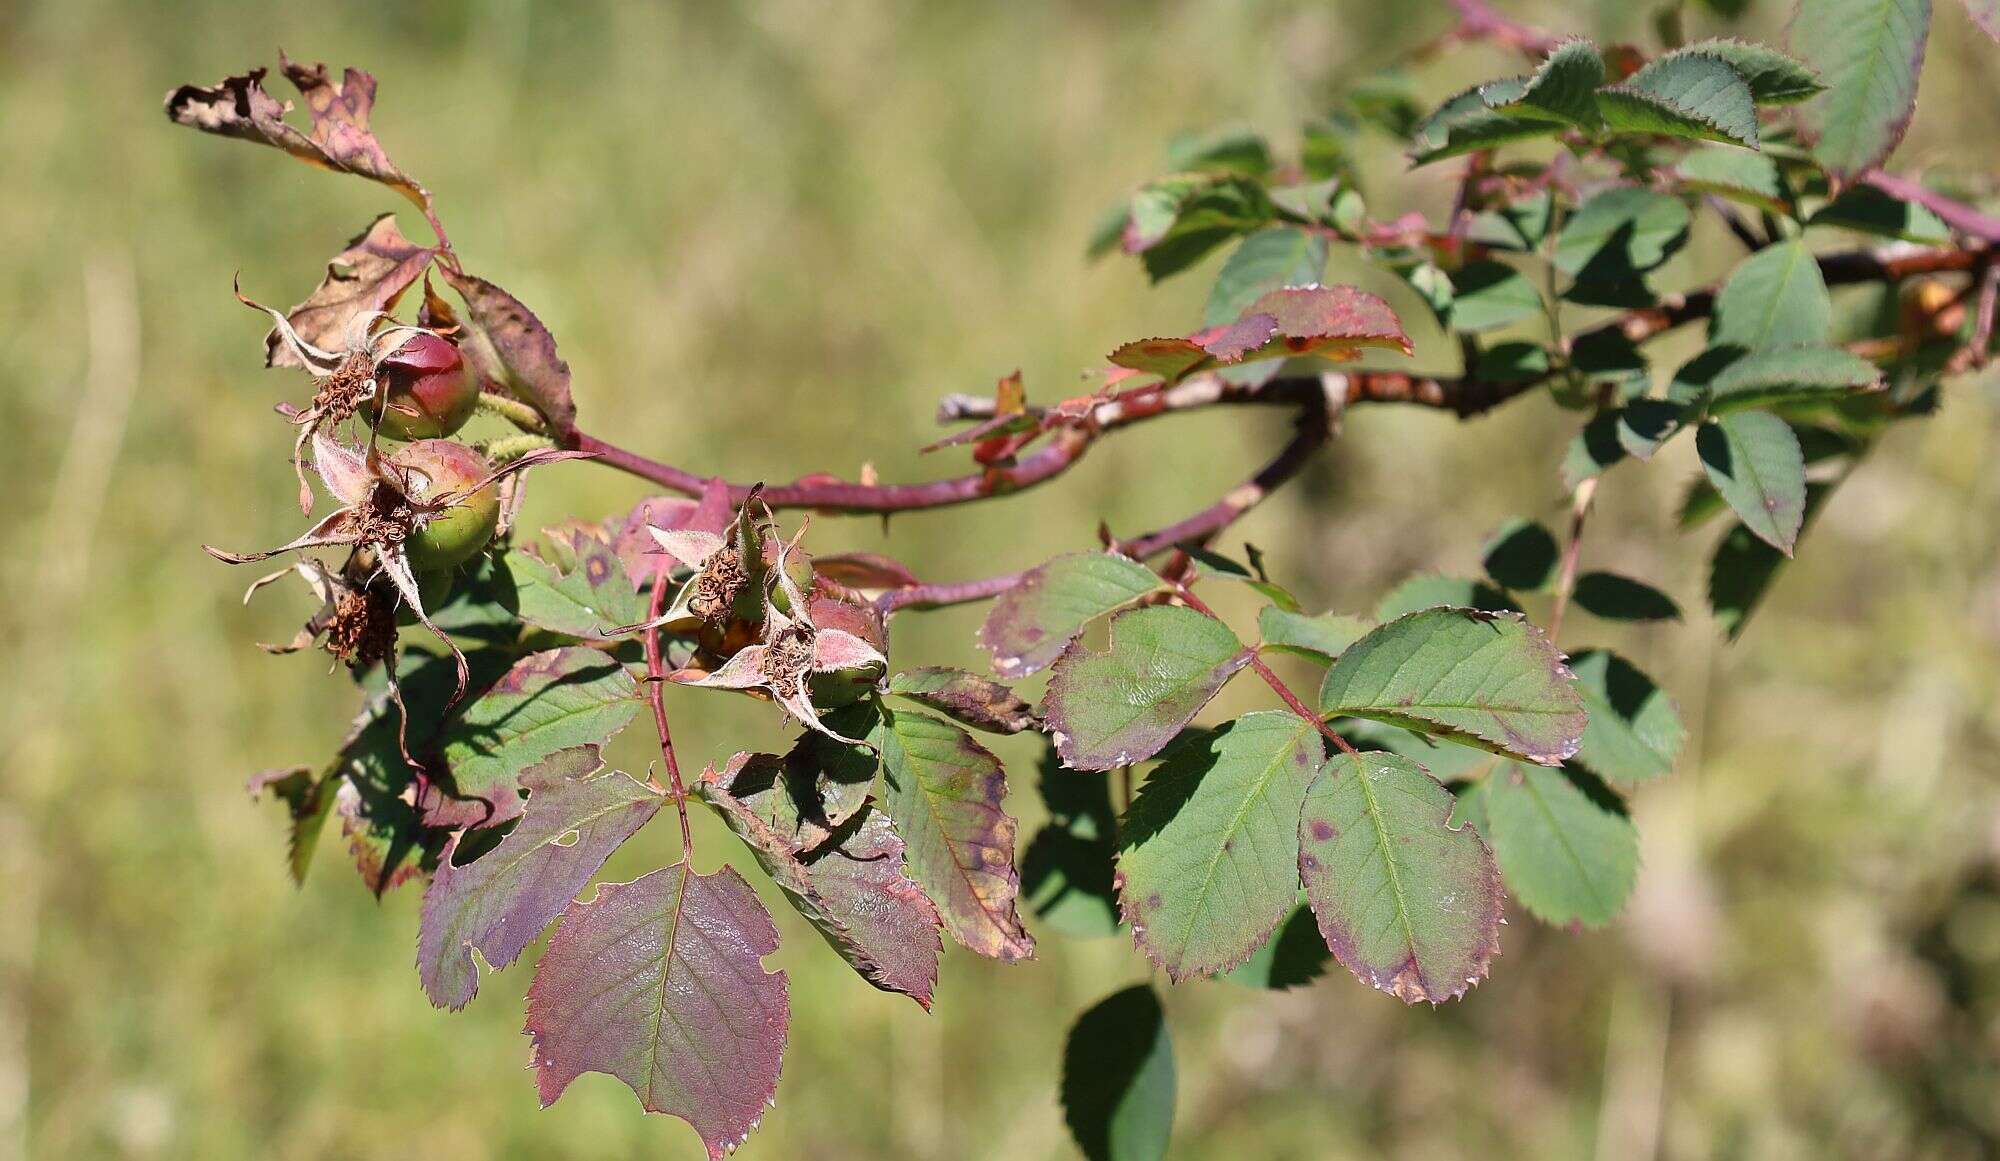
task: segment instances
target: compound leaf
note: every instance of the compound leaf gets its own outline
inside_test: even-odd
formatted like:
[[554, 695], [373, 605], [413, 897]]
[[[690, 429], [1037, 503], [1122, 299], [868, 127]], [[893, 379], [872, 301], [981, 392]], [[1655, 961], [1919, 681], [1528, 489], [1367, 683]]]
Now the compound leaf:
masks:
[[462, 867], [453, 862], [465, 839], [463, 831], [449, 840], [424, 899], [418, 949], [418, 972], [433, 1005], [461, 1009], [476, 993], [479, 978], [472, 954], [475, 949], [496, 970], [509, 965], [572, 901], [615, 850], [655, 814], [664, 800], [658, 793], [619, 771], [604, 772], [597, 746], [584, 746], [560, 751], [521, 773], [521, 785], [531, 793], [519, 823], [490, 851]]

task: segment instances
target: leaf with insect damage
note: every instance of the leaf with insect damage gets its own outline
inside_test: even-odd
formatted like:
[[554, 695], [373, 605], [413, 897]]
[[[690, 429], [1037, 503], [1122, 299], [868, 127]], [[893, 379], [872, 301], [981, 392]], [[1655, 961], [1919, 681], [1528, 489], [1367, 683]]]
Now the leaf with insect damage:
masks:
[[1140, 983], [1104, 999], [1080, 1016], [1066, 1038], [1061, 1090], [1065, 1121], [1075, 1142], [1088, 1161], [1159, 1161], [1166, 1156], [1174, 1115], [1176, 1079], [1172, 1046], [1159, 998], [1150, 986]]
[[883, 804], [906, 844], [905, 859], [910, 874], [938, 906], [946, 929], [960, 942], [978, 954], [1009, 961], [1031, 957], [1034, 945], [1016, 913], [1020, 879], [1013, 859], [1018, 822], [1003, 809], [1007, 780], [999, 760], [956, 724], [922, 713], [884, 708], [869, 740], [881, 753]]
[[479, 983], [474, 950], [495, 970], [508, 966], [573, 901], [613, 852], [656, 814], [664, 799], [660, 794], [619, 771], [605, 771], [596, 745], [562, 750], [521, 773], [521, 785], [531, 793], [519, 823], [494, 848], [463, 866], [455, 864], [466, 834], [455, 834], [446, 846], [425, 897], [418, 944], [418, 971], [433, 1005], [459, 1010], [474, 997]]
[[646, 1111], [678, 1116], [696, 1129], [712, 1161], [719, 1161], [757, 1127], [776, 1090], [789, 1019], [786, 975], [764, 970], [762, 959], [778, 949], [777, 931], [755, 893], [732, 868], [698, 875], [684, 859], [633, 881], [603, 885], [591, 901], [569, 906], [528, 991], [526, 1027], [542, 1105], [548, 1106], [584, 1072], [604, 1072], [630, 1085]]
[[[286, 314], [288, 322], [301, 340], [324, 349], [338, 351], [347, 348], [352, 325], [358, 316], [392, 310], [402, 295], [425, 271], [437, 250], [410, 242], [400, 232], [394, 214], [384, 214], [376, 218], [364, 232], [348, 242], [345, 249], [328, 262], [324, 278], [311, 294]], [[265, 337], [266, 365], [276, 367], [304, 366], [296, 353], [275, 328]]]
[[284, 120], [292, 105], [272, 97], [262, 86], [265, 68], [226, 78], [213, 87], [184, 85], [167, 94], [164, 111], [172, 121], [204, 132], [274, 146], [310, 164], [371, 179], [394, 188], [420, 207], [429, 207], [429, 193], [396, 166], [369, 128], [376, 86], [373, 75], [350, 67], [337, 82], [322, 63], [305, 67], [280, 53], [280, 68], [306, 101], [312, 123], [309, 135]]
[[1250, 712], [1211, 733], [1193, 734], [1174, 747], [1147, 780], [1127, 813], [1121, 830], [1117, 880], [1121, 910], [1140, 948], [1177, 983], [1194, 976], [1221, 974], [1245, 962], [1292, 909], [1298, 888], [1298, 817], [1307, 788], [1324, 757], [1323, 741], [1314, 724], [1286, 711]]
[[1004, 684], [958, 669], [947, 667], [924, 667], [898, 673], [890, 680], [889, 691], [935, 709], [967, 726], [999, 734], [1014, 734], [1036, 726], [1039, 720], [1033, 706]]
[[1499, 948], [1498, 934], [1502, 916], [1500, 876], [1491, 853], [1474, 830], [1449, 826], [1454, 796], [1418, 764], [1392, 753], [1338, 754], [1322, 768], [1306, 794], [1299, 825], [1299, 870], [1320, 930], [1338, 961], [1365, 983], [1409, 1003], [1454, 999], [1485, 976]]
[[992, 654], [994, 670], [1002, 677], [1017, 678], [1027, 676], [1053, 663], [1090, 622], [1157, 590], [1161, 581], [1152, 571], [1134, 560], [1112, 553], [1078, 553], [1059, 556], [1025, 573], [1014, 587], [999, 595], [978, 633], [978, 644]]
[[468, 327], [462, 346], [470, 363], [486, 378], [506, 392], [535, 408], [559, 435], [575, 430], [576, 410], [570, 388], [571, 370], [558, 353], [555, 339], [539, 318], [514, 296], [488, 280], [445, 266], [440, 267], [445, 279], [464, 300], [468, 309]]
[[1263, 359], [1308, 356], [1340, 361], [1358, 358], [1365, 348], [1386, 348], [1409, 354], [1412, 348], [1393, 310], [1380, 297], [1353, 286], [1285, 288], [1268, 292], [1251, 303], [1233, 323], [1206, 328], [1184, 338], [1155, 338], [1126, 343], [1108, 357], [1114, 365], [1175, 382], [1199, 370], [1239, 365]]
[[1325, 714], [1362, 717], [1545, 764], [1557, 764], [1574, 753], [1588, 718], [1572, 676], [1546, 635], [1519, 615], [1441, 608], [1411, 613], [1379, 627], [1349, 647], [1326, 675], [1320, 691], [1320, 707]]
[[906, 994], [928, 1010], [939, 967], [941, 918], [934, 904], [905, 873], [903, 844], [884, 813], [866, 805], [828, 833], [804, 818], [786, 780], [784, 760], [769, 754], [737, 754], [720, 770], [710, 767], [696, 784], [694, 791], [716, 808], [797, 910], [862, 977], [879, 989]]
[[1047, 725], [1066, 764], [1078, 770], [1105, 770], [1147, 759], [1160, 751], [1252, 657], [1226, 625], [1193, 609], [1176, 606], [1148, 606], [1121, 613], [1111, 621], [1109, 649], [1099, 654], [1074, 641], [1053, 668], [1044, 707]]
[[427, 825], [487, 827], [521, 816], [518, 773], [562, 749], [605, 742], [627, 725], [640, 709], [637, 684], [624, 666], [606, 654], [588, 648], [573, 646], [537, 652], [518, 661], [489, 689], [463, 707], [439, 732], [435, 748], [443, 764], [419, 802]]

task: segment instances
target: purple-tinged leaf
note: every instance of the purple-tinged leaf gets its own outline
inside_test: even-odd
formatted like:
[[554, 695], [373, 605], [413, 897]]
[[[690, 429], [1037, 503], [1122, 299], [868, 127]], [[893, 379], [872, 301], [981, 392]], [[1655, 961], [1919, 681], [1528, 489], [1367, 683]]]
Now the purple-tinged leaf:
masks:
[[803, 820], [786, 782], [782, 758], [764, 754], [737, 754], [721, 771], [709, 767], [694, 789], [716, 808], [797, 910], [808, 919], [839, 955], [877, 988], [909, 995], [927, 1010], [930, 1006], [941, 950], [939, 931], [942, 921], [936, 907], [904, 870], [904, 845], [885, 814], [866, 806], [830, 834]]
[[1148, 759], [1161, 750], [1252, 657], [1226, 625], [1197, 611], [1179, 606], [1148, 606], [1119, 614], [1112, 622], [1108, 651], [1095, 654], [1075, 641], [1054, 666], [1044, 708], [1047, 726], [1066, 765], [1078, 770], [1106, 770]]
[[575, 646], [539, 652], [519, 660], [482, 695], [466, 704], [441, 730], [438, 741], [444, 768], [420, 801], [427, 825], [491, 827], [521, 815], [519, 772], [562, 749], [605, 742], [627, 725], [640, 709], [637, 683], [623, 665], [603, 652]]
[[1813, 143], [1814, 158], [1839, 182], [1846, 183], [1885, 161], [1900, 141], [1914, 112], [1931, 16], [1931, 0], [1801, 0], [1790, 26], [1792, 48], [1828, 87], [1801, 107], [1803, 126]]
[[[424, 272], [437, 250], [412, 243], [401, 234], [393, 214], [382, 214], [327, 264], [325, 277], [312, 293], [286, 315], [296, 335], [311, 345], [337, 351], [346, 348], [352, 325], [359, 316], [391, 310], [400, 297]], [[305, 365], [275, 329], [265, 338], [266, 366], [296, 367]]]
[[1997, 43], [2000, 43], [2000, 0], [1964, 0], [1966, 11], [1972, 22]]
[[462, 867], [453, 862], [466, 836], [455, 834], [446, 846], [424, 900], [418, 947], [418, 970], [426, 992], [435, 1006], [460, 1009], [475, 996], [479, 975], [471, 953], [476, 949], [494, 970], [506, 967], [572, 902], [612, 853], [657, 813], [664, 797], [620, 771], [605, 772], [596, 745], [560, 751], [521, 774], [521, 783], [531, 793], [520, 822], [494, 848]]
[[712, 1161], [720, 1161], [756, 1128], [775, 1093], [790, 1019], [786, 975], [765, 970], [761, 960], [779, 947], [776, 929], [754, 892], [732, 868], [697, 875], [685, 860], [627, 883], [602, 885], [593, 900], [569, 906], [529, 989], [525, 1031], [533, 1040], [532, 1062], [545, 1108], [584, 1072], [604, 1072], [630, 1085], [645, 1110], [680, 1117], [697, 1131]]
[[470, 328], [463, 347], [473, 365], [511, 394], [534, 407], [557, 433], [568, 433], [575, 428], [576, 411], [570, 390], [570, 372], [546, 326], [521, 302], [502, 288], [484, 279], [440, 265], [442, 273], [468, 306]]
[[945, 720], [912, 711], [892, 712], [885, 708], [869, 740], [881, 753], [884, 793], [883, 804], [907, 846], [905, 859], [911, 875], [937, 905], [947, 929], [961, 944], [982, 955], [1009, 961], [1031, 957], [1035, 943], [1023, 927], [1017, 911], [1019, 877], [1015, 864], [1016, 820], [1003, 810], [1007, 782], [1001, 763], [963, 729]]
[[1243, 716], [1209, 735], [1193, 735], [1170, 751], [1146, 781], [1126, 815], [1120, 834], [1117, 881], [1121, 910], [1140, 949], [1177, 983], [1195, 976], [1223, 974], [1246, 961], [1293, 908], [1299, 883], [1298, 817], [1306, 792], [1325, 754], [1315, 725], [1284, 711], [1261, 711]]
[[918, 585], [921, 581], [905, 564], [891, 557], [879, 553], [855, 552], [816, 557], [813, 562], [816, 573], [840, 584], [857, 589], [894, 589]]
[[1408, 614], [1382, 625], [1351, 645], [1328, 671], [1321, 688], [1320, 707], [1325, 714], [1360, 717], [1554, 766], [1575, 753], [1588, 717], [1571, 673], [1548, 638], [1518, 614], [1480, 612], [1468, 609], [1436, 608]]
[[1233, 323], [1206, 328], [1187, 337], [1147, 339], [1125, 344], [1109, 355], [1113, 365], [1175, 381], [1199, 370], [1272, 358], [1312, 356], [1338, 361], [1354, 360], [1366, 348], [1385, 348], [1410, 353], [1410, 343], [1392, 309], [1379, 297], [1352, 286], [1310, 287], [1273, 290], [1253, 301]]
[[1391, 753], [1339, 754], [1323, 768], [1306, 794], [1299, 825], [1299, 871], [1320, 930], [1338, 961], [1361, 980], [1408, 1003], [1436, 1003], [1459, 996], [1487, 974], [1492, 957], [1499, 952], [1498, 932], [1502, 917], [1500, 876], [1491, 853], [1474, 830], [1449, 826], [1454, 797], [1417, 763]]
[[304, 67], [280, 53], [280, 68], [305, 99], [312, 119], [310, 136], [283, 120], [292, 106], [273, 97], [261, 86], [266, 70], [261, 68], [227, 78], [212, 87], [184, 85], [167, 94], [165, 112], [172, 121], [201, 131], [276, 147], [310, 164], [379, 181], [397, 190], [421, 208], [429, 206], [429, 194], [396, 166], [369, 129], [376, 84], [374, 76], [351, 67], [337, 83], [323, 64]]
[[974, 728], [1003, 734], [1014, 734], [1036, 726], [1038, 719], [1033, 706], [1004, 684], [951, 667], [924, 667], [899, 673], [890, 680], [889, 691], [929, 706], [964, 724]]
[[978, 633], [978, 644], [992, 654], [994, 669], [1001, 677], [1022, 678], [1051, 665], [1091, 621], [1158, 590], [1160, 579], [1143, 565], [1120, 555], [1105, 553], [1077, 553], [1057, 557], [1025, 573], [1017, 585], [998, 597]]

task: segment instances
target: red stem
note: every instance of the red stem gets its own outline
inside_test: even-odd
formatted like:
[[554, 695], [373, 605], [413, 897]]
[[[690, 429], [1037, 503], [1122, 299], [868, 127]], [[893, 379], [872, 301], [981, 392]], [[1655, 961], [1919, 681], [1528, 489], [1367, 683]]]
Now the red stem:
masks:
[[[692, 850], [691, 826], [686, 801], [686, 793], [671, 736], [670, 728], [664, 705], [663, 690], [665, 671], [658, 626], [646, 630], [643, 637], [644, 654], [647, 667], [647, 693], [663, 758], [669, 777], [670, 792], [678, 813], [683, 846], [683, 860], [691, 862]], [[663, 564], [656, 573], [649, 605], [649, 620], [658, 620], [665, 606], [665, 596], [668, 586], [668, 570]]]
[[[1308, 707], [1262, 659], [1253, 647], [1249, 651], [1249, 665], [1296, 715], [1312, 724], [1345, 754], [1353, 755], [1357, 752], [1348, 741], [1334, 730], [1323, 718]], [[1186, 586], [1178, 586], [1177, 594], [1191, 609], [1220, 622], [1221, 618]]]

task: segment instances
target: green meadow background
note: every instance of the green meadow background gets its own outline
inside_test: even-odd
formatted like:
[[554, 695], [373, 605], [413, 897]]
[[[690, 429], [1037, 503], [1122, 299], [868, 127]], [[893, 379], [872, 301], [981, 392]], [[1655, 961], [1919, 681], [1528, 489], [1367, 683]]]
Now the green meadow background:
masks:
[[[259, 368], [262, 323], [228, 293], [295, 302], [346, 238], [401, 201], [383, 189], [168, 125], [161, 94], [291, 53], [379, 74], [378, 129], [399, 162], [433, 188], [465, 263], [530, 302], [562, 341], [585, 427], [695, 470], [778, 480], [816, 469], [908, 480], [962, 469], [950, 455], [920, 459], [936, 398], [1021, 369], [1034, 399], [1068, 396], [1116, 342], [1198, 323], [1203, 277], [1150, 287], [1133, 261], [1086, 262], [1083, 243], [1102, 209], [1155, 171], [1173, 133], [1248, 124], [1287, 148], [1340, 84], [1447, 25], [1438, 1], [956, 2], [264, 4], [0, 0], [0, 806], [0, 1158], [695, 1157], [695, 1135], [598, 1075], [538, 1111], [520, 1027], [525, 968], [492, 977], [464, 1014], [434, 1012], [412, 972], [419, 889], [371, 898], [329, 841], [302, 889], [285, 877], [279, 814], [242, 792], [253, 770], [322, 758], [341, 736], [354, 696], [314, 658], [260, 655], [309, 611], [295, 590], [240, 604], [246, 577], [196, 548], [277, 544], [299, 524], [276, 399], [301, 397], [301, 380]], [[1608, 477], [1584, 562], [1654, 579], [1682, 601], [1688, 624], [1619, 633], [1575, 617], [1564, 645], [1615, 644], [1664, 680], [1693, 731], [1680, 772], [1636, 795], [1645, 867], [1627, 914], [1602, 933], [1557, 933], [1515, 913], [1492, 978], [1457, 1004], [1409, 1010], [1338, 972], [1287, 994], [1197, 983], [1165, 997], [1180, 1070], [1176, 1158], [1980, 1158], [2000, 1151], [2000, 471], [2000, 391], [1977, 377], [1953, 384], [1939, 419], [1899, 429], [1830, 505], [1742, 642], [1724, 647], [1701, 601], [1709, 533], [1679, 538], [1672, 519], [1691, 449]], [[1128, 942], [1042, 936], [1038, 961], [1006, 968], [948, 952], [934, 1013], [863, 986], [788, 909], [778, 908], [795, 1015], [778, 1102], [743, 1158], [1035, 1158], [1072, 1156], [1055, 1096], [1062, 1036], [1077, 1011], [1148, 973]], [[1240, 527], [1315, 604], [1359, 611], [1412, 571], [1474, 569], [1480, 535], [1511, 514], [1558, 515], [1557, 458], [1577, 419], [1536, 398], [1468, 423], [1410, 407], [1356, 410], [1333, 449]], [[814, 522], [813, 548], [888, 550], [937, 578], [976, 576], [1173, 520], [1226, 490], [1284, 437], [1286, 416], [1226, 414], [1148, 423], [1037, 492], [954, 513]], [[2000, 52], [1942, 0], [1904, 167], [2000, 171]], [[690, 764], [781, 739], [770, 707], [682, 691], [668, 707]], [[528, 520], [622, 512], [644, 487], [593, 465], [561, 465], [535, 478]], [[902, 617], [894, 645], [906, 663], [970, 662], [978, 609]], [[1510, 8], [1550, 28], [1647, 42], [1649, 6], [1603, 2]], [[1376, 142], [1367, 194], [1377, 216], [1444, 207], [1441, 190]], [[1477, 49], [1417, 69], [1433, 97], [1517, 65]], [[664, 823], [621, 852], [609, 873], [629, 878], [675, 856]], [[1006, 744], [1024, 838], [1039, 821], [1030, 744]], [[1701, 231], [1674, 271], [1705, 279], [1735, 251]], [[696, 864], [749, 863], [730, 836], [704, 818]], [[1690, 11], [1691, 30], [1780, 35], [1781, 11], [1730, 24]], [[1416, 324], [1419, 366], [1450, 370], [1456, 357]], [[629, 769], [649, 760], [643, 726], [611, 749]]]

